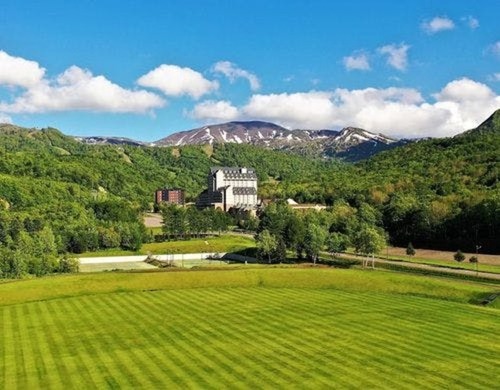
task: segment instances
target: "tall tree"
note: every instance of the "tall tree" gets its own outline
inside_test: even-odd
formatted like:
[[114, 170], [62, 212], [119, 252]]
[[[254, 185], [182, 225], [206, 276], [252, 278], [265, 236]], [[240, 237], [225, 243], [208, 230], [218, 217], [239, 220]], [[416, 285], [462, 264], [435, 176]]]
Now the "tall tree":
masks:
[[323, 249], [327, 236], [327, 231], [321, 226], [315, 224], [311, 224], [307, 227], [304, 239], [304, 246], [307, 258], [313, 261], [315, 265], [319, 256], [319, 252]]
[[332, 255], [346, 251], [349, 244], [349, 239], [347, 235], [340, 233], [334, 232], [329, 235], [326, 242], [328, 253], [329, 251]]
[[363, 225], [355, 235], [353, 242], [356, 252], [367, 255], [379, 253], [386, 245], [386, 241], [384, 233], [379, 229], [375, 227], [367, 225]]
[[267, 257], [269, 263], [271, 263], [271, 256], [276, 250], [278, 246], [278, 242], [275, 236], [271, 234], [269, 230], [266, 229], [257, 234], [256, 239], [257, 247], [261, 256]]

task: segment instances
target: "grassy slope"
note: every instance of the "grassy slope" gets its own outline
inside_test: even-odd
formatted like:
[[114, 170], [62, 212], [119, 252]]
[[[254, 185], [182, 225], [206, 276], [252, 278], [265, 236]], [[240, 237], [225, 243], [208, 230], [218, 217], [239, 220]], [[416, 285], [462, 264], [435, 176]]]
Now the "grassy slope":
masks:
[[193, 272], [113, 273], [81, 274], [56, 276], [0, 283], [0, 306], [35, 301], [84, 295], [129, 291], [162, 290], [215, 287], [234, 287], [307, 288], [335, 289], [356, 292], [374, 291], [393, 294], [412, 295], [466, 303], [478, 295], [487, 293], [495, 289], [492, 285], [469, 282], [426, 277], [380, 271], [375, 272], [351, 269], [318, 269], [279, 267], [262, 269], [251, 266], [242, 266], [238, 269]]
[[37, 279], [0, 284], [0, 388], [92, 387], [105, 388], [125, 387], [158, 388], [289, 387], [292, 383], [299, 388], [339, 387], [402, 388], [493, 388], [497, 384], [494, 375], [499, 363], [500, 343], [498, 328], [500, 311], [464, 304], [469, 300], [492, 289], [487, 285], [380, 272], [325, 269], [281, 269], [277, 268], [221, 271], [78, 275]]
[[136, 252], [116, 249], [92, 252], [88, 252], [78, 255], [78, 257], [92, 257], [115, 256], [140, 255], [155, 254], [169, 254], [192, 253], [217, 252], [234, 252], [255, 246], [255, 240], [249, 237], [234, 235], [224, 235], [199, 239], [193, 239], [181, 241], [170, 241], [164, 242], [143, 244], [140, 250]]

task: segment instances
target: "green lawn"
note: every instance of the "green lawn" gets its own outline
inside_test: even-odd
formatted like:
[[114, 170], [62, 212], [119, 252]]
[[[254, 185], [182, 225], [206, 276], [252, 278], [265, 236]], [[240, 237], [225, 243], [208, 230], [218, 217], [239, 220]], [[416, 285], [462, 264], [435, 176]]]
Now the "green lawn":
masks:
[[234, 252], [248, 248], [255, 247], [255, 239], [243, 236], [230, 235], [215, 236], [206, 238], [174, 241], [170, 241], [155, 243], [149, 243], [143, 244], [141, 250], [136, 252], [117, 249], [113, 249], [93, 252], [88, 252], [78, 255], [78, 257], [91, 257], [114, 256], [141, 255], [145, 255], [149, 253], [156, 254], [171, 254], [192, 253], [215, 252]]
[[377, 271], [285, 268], [249, 268], [218, 271], [201, 271], [85, 274], [25, 280], [0, 284], [0, 388], [213, 388], [349, 388], [434, 389], [439, 388], [488, 389], [497, 387], [500, 364], [500, 310], [496, 307], [481, 307], [467, 303], [494, 291], [499, 286]]

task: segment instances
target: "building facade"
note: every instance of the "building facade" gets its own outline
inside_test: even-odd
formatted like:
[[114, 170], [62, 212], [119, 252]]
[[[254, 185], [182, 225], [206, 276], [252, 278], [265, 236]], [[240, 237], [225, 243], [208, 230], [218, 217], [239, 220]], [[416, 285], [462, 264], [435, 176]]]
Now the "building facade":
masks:
[[155, 203], [157, 204], [164, 203], [168, 203], [180, 205], [184, 205], [185, 201], [185, 197], [184, 190], [180, 189], [170, 189], [164, 188], [156, 190], [155, 195]]
[[258, 204], [257, 193], [257, 176], [254, 168], [238, 167], [213, 167], [207, 177], [208, 188], [199, 197], [197, 203], [198, 207], [210, 207], [219, 208], [225, 211], [232, 209], [255, 210]]

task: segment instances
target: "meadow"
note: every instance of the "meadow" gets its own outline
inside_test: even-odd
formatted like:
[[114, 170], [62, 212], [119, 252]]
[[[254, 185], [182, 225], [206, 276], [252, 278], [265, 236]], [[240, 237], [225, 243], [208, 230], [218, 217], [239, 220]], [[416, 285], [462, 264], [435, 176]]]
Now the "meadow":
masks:
[[161, 272], [106, 273], [50, 277], [0, 283], [0, 388], [213, 388], [371, 388], [426, 389], [445, 388], [484, 389], [497, 387], [500, 364], [500, 308], [497, 303], [488, 307], [471, 304], [498, 290], [498, 285], [426, 277], [381, 271], [319, 268], [242, 268], [218, 270]]

